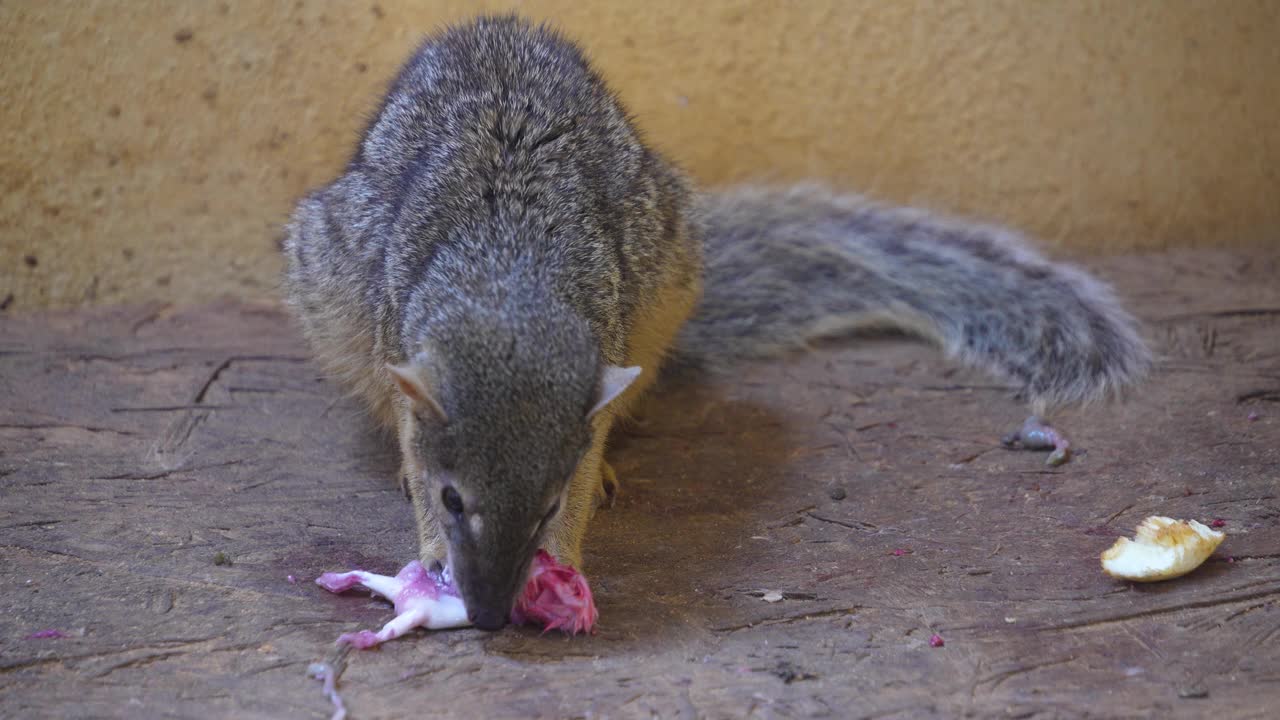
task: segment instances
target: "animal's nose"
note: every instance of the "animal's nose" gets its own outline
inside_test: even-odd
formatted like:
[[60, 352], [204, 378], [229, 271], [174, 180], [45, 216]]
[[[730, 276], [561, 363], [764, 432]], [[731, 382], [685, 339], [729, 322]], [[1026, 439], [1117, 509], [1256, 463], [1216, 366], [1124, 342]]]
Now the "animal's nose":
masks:
[[488, 631], [494, 631], [502, 629], [508, 623], [507, 613], [489, 608], [483, 608], [478, 610], [469, 612], [468, 616], [471, 621], [477, 628]]

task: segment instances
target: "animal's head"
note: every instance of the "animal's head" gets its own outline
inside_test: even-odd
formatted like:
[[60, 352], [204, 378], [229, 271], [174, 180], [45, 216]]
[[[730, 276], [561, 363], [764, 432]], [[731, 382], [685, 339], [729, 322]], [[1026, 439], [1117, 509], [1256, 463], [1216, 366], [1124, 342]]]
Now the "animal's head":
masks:
[[483, 332], [452, 341], [447, 348], [429, 344], [406, 364], [388, 366], [389, 373], [412, 408], [416, 427], [412, 446], [427, 501], [447, 543], [450, 569], [475, 625], [486, 630], [503, 627], [527, 576], [530, 562], [565, 503], [574, 473], [593, 442], [592, 418], [628, 387], [639, 374], [639, 367], [624, 368], [603, 364], [585, 328], [578, 342], [538, 335], [537, 328], [526, 328], [514, 336]]

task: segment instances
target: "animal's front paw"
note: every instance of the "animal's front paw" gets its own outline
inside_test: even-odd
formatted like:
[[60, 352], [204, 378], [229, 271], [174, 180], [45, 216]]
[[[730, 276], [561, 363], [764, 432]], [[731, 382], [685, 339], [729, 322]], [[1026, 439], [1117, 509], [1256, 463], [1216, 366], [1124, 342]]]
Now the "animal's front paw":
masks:
[[443, 571], [445, 567], [447, 559], [447, 551], [444, 543], [437, 540], [434, 542], [424, 542], [420, 545], [419, 552], [419, 560], [423, 568], [430, 570]]
[[597, 506], [601, 508], [613, 508], [616, 502], [620, 487], [616, 474], [611, 465], [606, 461], [601, 461], [601, 481], [599, 490]]
[[580, 539], [576, 542], [571, 539], [556, 536], [552, 534], [543, 543], [542, 550], [563, 565], [577, 569], [581, 569], [582, 563], [581, 543]]

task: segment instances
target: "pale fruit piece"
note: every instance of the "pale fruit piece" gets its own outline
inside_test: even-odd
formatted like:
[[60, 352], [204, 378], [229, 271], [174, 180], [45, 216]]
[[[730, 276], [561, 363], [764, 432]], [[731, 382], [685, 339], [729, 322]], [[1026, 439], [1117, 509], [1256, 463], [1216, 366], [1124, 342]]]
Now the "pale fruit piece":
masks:
[[1197, 568], [1212, 554], [1225, 537], [1224, 533], [1216, 531], [1194, 520], [1186, 521], [1151, 515], [1137, 527], [1135, 539], [1120, 538], [1100, 556], [1104, 571], [1113, 577], [1140, 582], [1148, 582], [1176, 578]]

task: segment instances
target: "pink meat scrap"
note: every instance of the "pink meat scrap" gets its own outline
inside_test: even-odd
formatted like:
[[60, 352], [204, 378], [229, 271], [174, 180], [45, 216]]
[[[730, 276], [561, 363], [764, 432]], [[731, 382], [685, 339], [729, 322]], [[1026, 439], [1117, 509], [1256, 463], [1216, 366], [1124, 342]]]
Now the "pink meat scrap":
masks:
[[573, 567], [561, 564], [544, 550], [539, 550], [535, 556], [529, 579], [512, 612], [511, 619], [514, 624], [541, 623], [545, 631], [560, 630], [570, 635], [592, 631], [599, 616], [586, 578]]
[[[446, 576], [428, 571], [416, 560], [409, 563], [394, 577], [359, 571], [322, 574], [315, 583], [336, 594], [360, 585], [393, 601], [396, 616], [377, 633], [367, 630], [343, 634], [338, 639], [338, 644], [349, 643], [360, 649], [366, 649], [400, 636], [414, 628], [440, 629], [462, 627], [470, 624], [464, 604], [456, 588]], [[598, 615], [590, 589], [584, 577], [574, 568], [562, 564], [540, 549], [534, 559], [529, 579], [512, 612], [511, 619], [515, 624], [541, 623], [545, 631], [557, 629], [570, 634], [593, 631]]]

